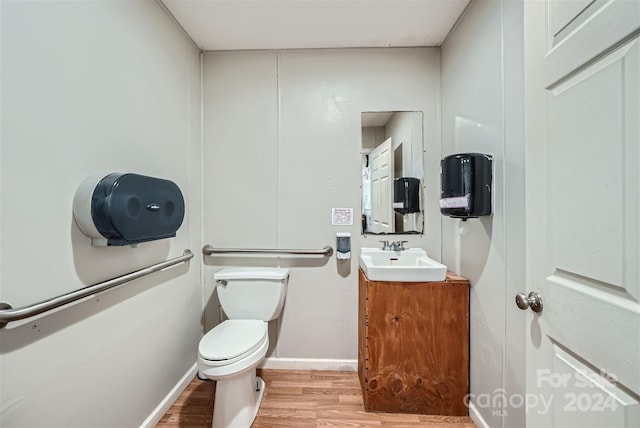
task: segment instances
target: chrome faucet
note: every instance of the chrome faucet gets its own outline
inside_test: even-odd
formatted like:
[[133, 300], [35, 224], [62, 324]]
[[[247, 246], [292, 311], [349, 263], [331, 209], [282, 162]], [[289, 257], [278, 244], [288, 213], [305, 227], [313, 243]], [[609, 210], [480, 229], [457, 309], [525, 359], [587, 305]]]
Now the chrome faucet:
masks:
[[382, 245], [382, 250], [391, 250], [391, 246], [389, 242], [390, 241], [384, 240], [386, 241], [378, 241], [380, 242], [384, 245]]
[[390, 249], [394, 251], [403, 251], [405, 250], [404, 243], [409, 242], [405, 240], [406, 241], [397, 241], [390, 243]]
[[383, 244], [382, 249], [383, 250], [399, 251], [403, 251], [405, 250], [404, 243], [409, 242], [405, 240], [406, 241], [395, 241], [390, 243], [389, 241], [378, 241]]

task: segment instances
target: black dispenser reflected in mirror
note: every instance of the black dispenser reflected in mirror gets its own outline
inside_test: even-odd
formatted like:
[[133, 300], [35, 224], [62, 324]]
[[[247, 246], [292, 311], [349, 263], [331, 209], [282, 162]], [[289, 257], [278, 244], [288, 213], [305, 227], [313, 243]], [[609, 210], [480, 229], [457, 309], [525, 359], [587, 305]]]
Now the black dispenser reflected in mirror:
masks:
[[492, 155], [477, 153], [463, 153], [447, 156], [441, 160], [441, 191], [440, 208], [442, 214], [455, 218], [460, 218], [464, 220], [492, 214], [491, 198], [492, 176]]
[[394, 179], [394, 200], [393, 207], [395, 212], [402, 214], [416, 213], [420, 212], [420, 201], [419, 197], [420, 191], [420, 181], [418, 178], [408, 177], [402, 177]]

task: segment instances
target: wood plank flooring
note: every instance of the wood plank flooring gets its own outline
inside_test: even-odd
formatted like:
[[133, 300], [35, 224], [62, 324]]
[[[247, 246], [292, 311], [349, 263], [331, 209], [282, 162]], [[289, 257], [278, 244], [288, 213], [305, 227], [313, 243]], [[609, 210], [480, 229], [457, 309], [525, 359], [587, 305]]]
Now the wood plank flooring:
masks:
[[[266, 382], [266, 391], [258, 414], [251, 428], [288, 427], [304, 428], [329, 427], [418, 427], [441, 428], [476, 428], [469, 417], [457, 417], [380, 413], [365, 413], [357, 372], [266, 370], [258, 370], [258, 374]], [[160, 428], [179, 427], [210, 427], [212, 419], [215, 381], [201, 381], [196, 377], [165, 415], [156, 427]]]

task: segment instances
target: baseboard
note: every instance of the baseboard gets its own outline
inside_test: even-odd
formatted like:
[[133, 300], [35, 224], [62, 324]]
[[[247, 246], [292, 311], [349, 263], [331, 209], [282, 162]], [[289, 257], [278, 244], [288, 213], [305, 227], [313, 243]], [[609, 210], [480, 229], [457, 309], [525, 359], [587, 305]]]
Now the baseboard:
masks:
[[473, 404], [473, 403], [469, 402], [468, 406], [469, 410], [469, 415], [470, 417], [477, 427], [482, 428], [490, 428], [489, 426]]
[[155, 427], [172, 405], [186, 388], [197, 374], [197, 365], [195, 362], [193, 365], [170, 391], [160, 403], [144, 421], [140, 426], [142, 428], [151, 428]]
[[357, 371], [357, 360], [345, 359], [341, 360], [337, 359], [316, 359], [294, 358], [286, 358], [268, 357], [259, 366], [259, 368], [269, 369], [292, 370], [312, 370], [335, 371]]

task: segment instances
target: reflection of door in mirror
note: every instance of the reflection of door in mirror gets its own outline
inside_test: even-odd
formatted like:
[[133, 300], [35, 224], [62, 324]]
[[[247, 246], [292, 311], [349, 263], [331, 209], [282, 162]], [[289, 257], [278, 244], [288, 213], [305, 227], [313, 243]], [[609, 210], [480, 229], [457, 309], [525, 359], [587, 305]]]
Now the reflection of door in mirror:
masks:
[[394, 162], [392, 138], [388, 138], [371, 152], [370, 156], [371, 164], [371, 191], [373, 204], [371, 214], [371, 232], [376, 233], [393, 233], [395, 221], [392, 207], [393, 201], [393, 180]]
[[414, 177], [423, 182], [423, 112], [399, 111], [401, 112], [362, 112], [362, 229], [364, 234], [410, 234], [423, 233], [423, 212], [401, 213], [394, 209], [394, 179], [401, 177]]

